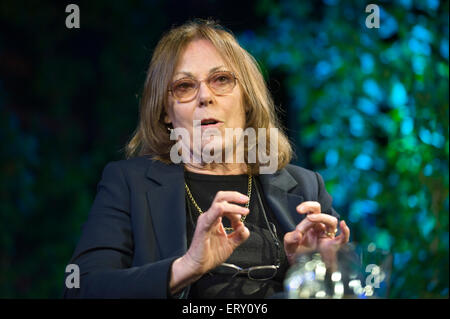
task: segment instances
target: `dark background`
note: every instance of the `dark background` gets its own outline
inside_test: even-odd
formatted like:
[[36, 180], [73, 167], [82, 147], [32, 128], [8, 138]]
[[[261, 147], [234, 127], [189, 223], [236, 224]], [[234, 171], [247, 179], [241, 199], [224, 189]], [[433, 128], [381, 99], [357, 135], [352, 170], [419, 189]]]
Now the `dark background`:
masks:
[[365, 25], [365, 1], [211, 1], [75, 1], [80, 9], [81, 29], [69, 29], [65, 27], [67, 1], [7, 1], [0, 4], [0, 296], [4, 298], [60, 298], [65, 266], [70, 259], [93, 200], [102, 170], [108, 162], [124, 158], [123, 148], [137, 125], [139, 100], [152, 50], [163, 32], [192, 18], [216, 18], [236, 35], [242, 45], [258, 60], [277, 104], [284, 112], [279, 114], [296, 151], [295, 163], [320, 172], [324, 176], [328, 191], [333, 195], [335, 207], [352, 229], [352, 241], [362, 245], [373, 243], [380, 249], [389, 250], [394, 257], [390, 298], [448, 298], [448, 157], [449, 151], [448, 100], [449, 53], [448, 44], [448, 1], [378, 1], [381, 11], [380, 29], [368, 29]]

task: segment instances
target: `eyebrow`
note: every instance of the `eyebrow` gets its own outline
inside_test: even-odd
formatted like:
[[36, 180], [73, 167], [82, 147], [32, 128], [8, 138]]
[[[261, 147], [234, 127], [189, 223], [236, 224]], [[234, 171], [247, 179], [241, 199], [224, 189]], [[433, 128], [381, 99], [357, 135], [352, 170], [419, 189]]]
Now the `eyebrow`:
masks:
[[[175, 72], [174, 77], [179, 74], [183, 74], [191, 77], [195, 77], [194, 76], [191, 72], [185, 71], [181, 71], [176, 73]], [[223, 69], [226, 67], [224, 66], [218, 66], [216, 67], [215, 67], [209, 70], [209, 74], [213, 73], [221, 69]]]

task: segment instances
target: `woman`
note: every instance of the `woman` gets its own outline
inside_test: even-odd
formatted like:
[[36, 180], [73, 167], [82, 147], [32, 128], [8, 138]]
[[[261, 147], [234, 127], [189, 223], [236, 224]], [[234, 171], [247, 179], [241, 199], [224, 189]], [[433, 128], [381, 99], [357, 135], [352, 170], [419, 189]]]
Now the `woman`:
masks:
[[[350, 231], [344, 221], [338, 222], [338, 216], [331, 205], [332, 201], [319, 174], [290, 164], [291, 149], [287, 139], [280, 130], [276, 139], [268, 131], [278, 127], [273, 102], [255, 61], [237, 42], [230, 33], [211, 21], [194, 21], [173, 29], [160, 40], [152, 57], [144, 89], [138, 128], [128, 145], [128, 160], [107, 164], [96, 197], [71, 262], [80, 266], [80, 288], [65, 289], [65, 297], [124, 298], [239, 298], [267, 298], [283, 290], [282, 283], [287, 268], [293, 263], [296, 254], [312, 250], [333, 251], [348, 242]], [[254, 147], [250, 141], [226, 135], [226, 129], [249, 129], [266, 129], [267, 146], [255, 145], [260, 148], [256, 160], [251, 161], [248, 154]], [[262, 148], [270, 152], [277, 165], [275, 173], [263, 174]], [[213, 161], [207, 161], [202, 158], [207, 148], [224, 151]], [[233, 160], [242, 144], [245, 150], [244, 161]], [[189, 138], [181, 139], [172, 133], [176, 130], [184, 130]], [[178, 164], [173, 158], [180, 154], [178, 146], [187, 151]], [[196, 149], [195, 130], [204, 134]], [[207, 131], [215, 131], [215, 135], [206, 135]], [[341, 232], [335, 236], [339, 225]]]

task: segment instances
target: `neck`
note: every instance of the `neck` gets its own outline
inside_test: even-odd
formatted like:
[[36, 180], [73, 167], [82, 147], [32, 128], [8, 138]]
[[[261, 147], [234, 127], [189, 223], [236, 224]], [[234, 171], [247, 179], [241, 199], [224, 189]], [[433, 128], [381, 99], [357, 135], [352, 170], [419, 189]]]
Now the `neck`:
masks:
[[184, 167], [187, 171], [195, 173], [213, 175], [234, 175], [247, 174], [247, 167], [245, 163], [240, 163], [232, 164], [228, 163], [224, 164], [218, 163], [201, 163], [197, 164], [189, 163], [184, 163]]

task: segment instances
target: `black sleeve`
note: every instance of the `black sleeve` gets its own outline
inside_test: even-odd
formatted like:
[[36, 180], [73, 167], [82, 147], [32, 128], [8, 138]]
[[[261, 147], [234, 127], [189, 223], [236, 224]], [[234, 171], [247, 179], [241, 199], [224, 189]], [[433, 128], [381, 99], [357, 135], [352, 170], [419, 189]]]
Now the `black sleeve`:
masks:
[[171, 262], [167, 278], [167, 284], [166, 282], [167, 288], [167, 299], [186, 299], [188, 295], [190, 290], [190, 286], [188, 286], [181, 290], [177, 293], [172, 295], [170, 292], [170, 289], [169, 284], [170, 286], [171, 272], [172, 266], [175, 259]]
[[125, 177], [118, 162], [113, 162], [106, 166], [97, 189], [97, 194], [87, 220], [83, 227], [81, 236], [70, 263], [78, 265], [80, 270], [80, 288], [70, 288], [64, 287], [63, 298], [167, 298], [167, 280], [171, 265], [177, 257], [173, 257], [137, 267], [131, 267], [132, 263], [134, 244], [130, 217], [129, 190]]

